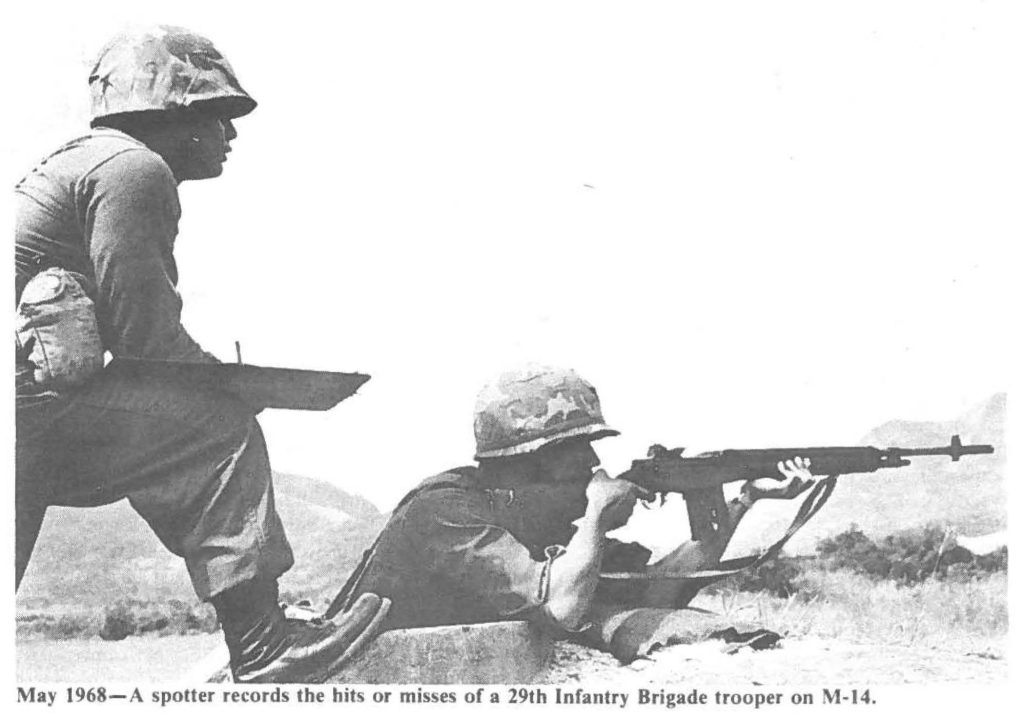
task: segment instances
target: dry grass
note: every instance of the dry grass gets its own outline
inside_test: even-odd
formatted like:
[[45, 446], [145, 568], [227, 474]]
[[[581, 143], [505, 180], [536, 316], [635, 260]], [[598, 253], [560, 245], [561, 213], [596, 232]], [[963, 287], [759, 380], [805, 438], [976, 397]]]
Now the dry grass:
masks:
[[1008, 631], [1007, 574], [1002, 572], [961, 581], [930, 579], [912, 586], [904, 586], [892, 581], [878, 581], [847, 570], [814, 570], [806, 571], [800, 579], [800, 593], [787, 599], [764, 593], [726, 591], [716, 596], [701, 597], [699, 605], [734, 618], [755, 621], [793, 638], [815, 637], [840, 639], [857, 643], [938, 649], [996, 657], [1005, 656], [1005, 639]]

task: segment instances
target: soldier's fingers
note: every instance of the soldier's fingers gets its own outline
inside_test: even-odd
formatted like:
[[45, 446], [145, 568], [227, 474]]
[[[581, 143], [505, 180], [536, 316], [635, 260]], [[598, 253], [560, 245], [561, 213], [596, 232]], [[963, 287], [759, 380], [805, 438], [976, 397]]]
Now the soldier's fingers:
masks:
[[783, 476], [787, 476], [787, 470], [786, 465], [784, 461], [779, 461], [777, 466], [778, 470]]
[[634, 498], [638, 498], [644, 501], [651, 501], [655, 499], [657, 495], [655, 492], [633, 483], [629, 482], [631, 487]]
[[16, 354], [16, 359], [21, 360], [26, 360], [31, 356], [36, 340], [36, 335], [31, 335], [22, 345], [19, 340], [18, 345], [21, 349]]

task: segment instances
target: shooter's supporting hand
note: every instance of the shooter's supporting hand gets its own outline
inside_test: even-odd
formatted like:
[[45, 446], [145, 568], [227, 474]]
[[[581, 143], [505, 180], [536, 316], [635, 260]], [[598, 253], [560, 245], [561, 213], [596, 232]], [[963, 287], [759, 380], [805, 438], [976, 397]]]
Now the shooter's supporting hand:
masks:
[[810, 459], [795, 456], [793, 459], [778, 462], [778, 469], [783, 479], [767, 478], [756, 479], [746, 482], [741, 490], [741, 495], [745, 496], [750, 503], [760, 499], [792, 499], [804, 492], [814, 484], [814, 479], [810, 469]]

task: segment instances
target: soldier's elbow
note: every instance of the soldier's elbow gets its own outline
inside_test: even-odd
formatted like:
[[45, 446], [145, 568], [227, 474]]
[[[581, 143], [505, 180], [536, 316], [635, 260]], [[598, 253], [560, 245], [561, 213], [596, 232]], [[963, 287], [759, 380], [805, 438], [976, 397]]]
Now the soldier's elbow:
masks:
[[577, 632], [583, 624], [588, 608], [587, 603], [575, 597], [567, 597], [560, 599], [553, 599], [543, 606], [541, 610], [544, 620], [557, 630], [568, 632]]

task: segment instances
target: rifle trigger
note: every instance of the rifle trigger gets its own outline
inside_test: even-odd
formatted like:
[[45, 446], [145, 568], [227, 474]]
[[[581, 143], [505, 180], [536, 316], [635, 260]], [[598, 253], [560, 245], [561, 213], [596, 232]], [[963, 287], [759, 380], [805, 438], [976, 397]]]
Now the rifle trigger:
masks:
[[643, 507], [648, 510], [665, 505], [666, 498], [663, 492], [655, 492], [654, 496], [649, 499], [641, 498], [640, 502]]

